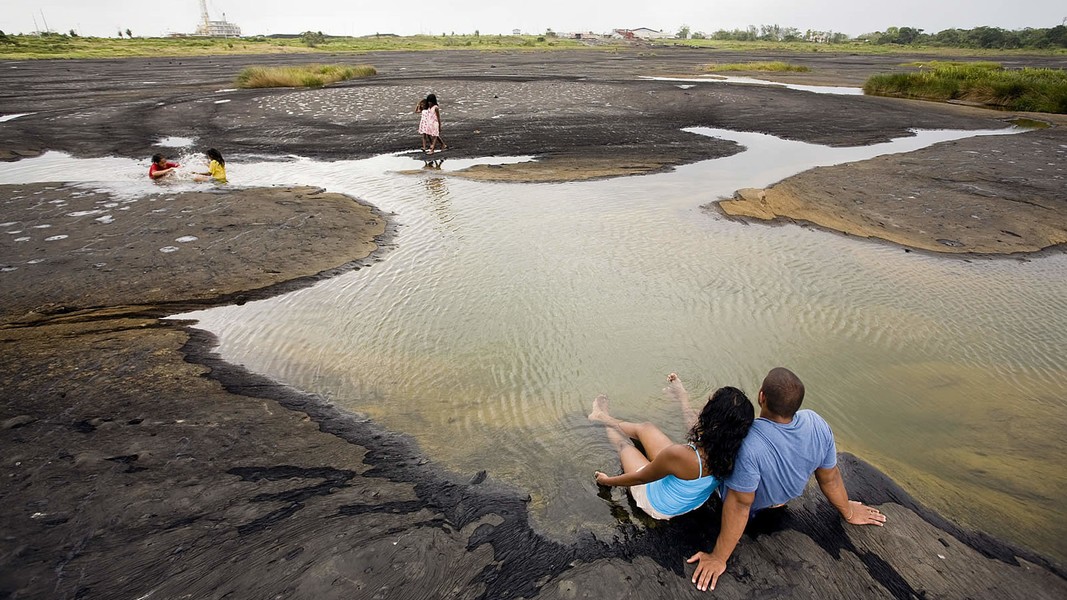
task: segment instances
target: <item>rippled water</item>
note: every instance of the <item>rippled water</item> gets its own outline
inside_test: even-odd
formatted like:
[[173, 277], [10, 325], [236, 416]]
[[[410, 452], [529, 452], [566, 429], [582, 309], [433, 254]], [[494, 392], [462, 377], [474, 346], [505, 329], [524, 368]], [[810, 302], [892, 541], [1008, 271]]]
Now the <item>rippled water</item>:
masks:
[[[499, 184], [448, 178], [430, 169], [417, 176], [395, 173], [422, 164], [400, 156], [327, 164], [303, 159], [228, 164], [231, 180], [250, 185], [309, 184], [351, 194], [396, 214], [396, 246], [369, 267], [278, 298], [184, 315], [220, 336], [222, 356], [413, 435], [431, 459], [462, 474], [482, 470], [533, 495], [532, 510], [542, 529], [563, 538], [580, 529], [606, 532], [615, 524], [608, 504], [595, 493], [593, 469], [617, 469], [618, 462], [599, 427], [585, 420], [593, 396], [606, 392], [618, 417], [655, 421], [676, 438], [682, 435], [682, 415], [660, 394], [667, 372], [677, 371], [697, 398], [720, 385], [736, 385], [753, 395], [768, 368], [784, 364], [799, 374], [809, 388], [805, 405], [825, 415], [837, 434], [839, 447], [875, 463], [924, 501], [952, 518], [1063, 559], [1065, 538], [1061, 432], [1067, 422], [1067, 255], [1029, 261], [940, 258], [795, 226], [773, 227], [732, 222], [699, 208], [742, 187], [762, 187], [807, 168], [909, 150], [976, 132], [921, 132], [915, 137], [865, 148], [825, 148], [757, 134], [701, 129], [692, 132], [735, 140], [749, 151], [656, 175], [569, 184]], [[19, 179], [9, 167], [0, 167], [0, 181]], [[445, 171], [474, 162], [445, 159]]]

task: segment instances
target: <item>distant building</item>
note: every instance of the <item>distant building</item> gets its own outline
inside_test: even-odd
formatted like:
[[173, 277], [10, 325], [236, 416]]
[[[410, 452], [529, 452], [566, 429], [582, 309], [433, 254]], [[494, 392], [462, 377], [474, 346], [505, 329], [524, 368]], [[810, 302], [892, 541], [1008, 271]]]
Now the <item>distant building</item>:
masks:
[[241, 36], [241, 30], [236, 24], [228, 22], [225, 18], [224, 12], [222, 20], [211, 20], [208, 14], [206, 0], [200, 0], [201, 10], [201, 21], [198, 25], [196, 31], [193, 35], [197, 36], [214, 37], [222, 37], [224, 38]]
[[629, 30], [633, 37], [641, 39], [665, 39], [674, 37], [672, 34], [647, 28], [636, 28], [638, 29]]

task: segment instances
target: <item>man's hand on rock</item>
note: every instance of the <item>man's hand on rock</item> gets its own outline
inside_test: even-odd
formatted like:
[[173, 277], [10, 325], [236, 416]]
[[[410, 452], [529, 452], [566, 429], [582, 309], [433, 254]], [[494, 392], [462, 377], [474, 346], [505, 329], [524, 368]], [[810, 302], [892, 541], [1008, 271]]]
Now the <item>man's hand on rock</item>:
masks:
[[850, 512], [846, 519], [847, 522], [853, 525], [872, 525], [883, 526], [887, 519], [885, 515], [875, 508], [867, 506], [860, 502], [849, 500]]
[[710, 589], [714, 590], [720, 575], [725, 572], [726, 566], [726, 562], [715, 557], [711, 554], [703, 552], [698, 552], [691, 557], [686, 562], [690, 564], [699, 562], [693, 575], [692, 581], [700, 591], [708, 591], [710, 582]]

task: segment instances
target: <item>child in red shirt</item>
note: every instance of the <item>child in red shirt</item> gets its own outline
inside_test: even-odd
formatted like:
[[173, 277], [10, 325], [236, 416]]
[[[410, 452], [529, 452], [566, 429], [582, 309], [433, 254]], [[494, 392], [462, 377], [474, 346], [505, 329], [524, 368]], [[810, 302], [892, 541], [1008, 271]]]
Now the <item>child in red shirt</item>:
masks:
[[154, 180], [157, 180], [173, 172], [173, 170], [179, 167], [179, 164], [167, 161], [163, 155], [159, 154], [152, 155], [152, 163], [149, 170], [149, 177]]

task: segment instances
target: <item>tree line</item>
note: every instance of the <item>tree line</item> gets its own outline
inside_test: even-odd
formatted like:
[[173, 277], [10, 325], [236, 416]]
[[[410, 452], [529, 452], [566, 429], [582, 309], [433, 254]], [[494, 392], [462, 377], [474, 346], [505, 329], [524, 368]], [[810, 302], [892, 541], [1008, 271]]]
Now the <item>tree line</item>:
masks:
[[906, 27], [890, 27], [883, 31], [862, 34], [853, 38], [841, 32], [809, 30], [801, 31], [794, 27], [786, 27], [775, 25], [750, 26], [744, 29], [720, 30], [710, 34], [695, 32], [690, 35], [690, 29], [687, 25], [680, 28], [677, 37], [681, 38], [725, 40], [730, 41], [760, 41], [838, 43], [854, 41], [878, 45], [916, 45], [992, 49], [1038, 49], [1067, 48], [1067, 26], [1059, 25], [1049, 28], [1027, 28], [1020, 30], [1008, 30], [1001, 28], [984, 26], [971, 29], [947, 29], [931, 34], [920, 28]]

